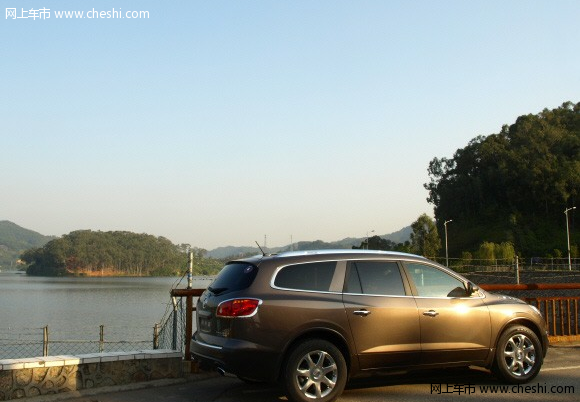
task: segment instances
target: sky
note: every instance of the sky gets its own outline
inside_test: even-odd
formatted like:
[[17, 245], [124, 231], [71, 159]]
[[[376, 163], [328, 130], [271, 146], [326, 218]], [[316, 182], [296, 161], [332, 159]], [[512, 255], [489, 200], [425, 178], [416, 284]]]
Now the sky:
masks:
[[[0, 218], [46, 235], [63, 235], [75, 230], [123, 230], [146, 233], [209, 250], [219, 246], [265, 244], [270, 247], [317, 239], [328, 241], [393, 232], [411, 224], [422, 212], [434, 216], [423, 184], [429, 181], [427, 169], [432, 158], [449, 157], [476, 136], [496, 133], [519, 116], [557, 107], [566, 101], [580, 102], [580, 1], [294, 1], [224, 0], [208, 1], [0, 0]], [[83, 11], [83, 18], [66, 18], [62, 11]]]

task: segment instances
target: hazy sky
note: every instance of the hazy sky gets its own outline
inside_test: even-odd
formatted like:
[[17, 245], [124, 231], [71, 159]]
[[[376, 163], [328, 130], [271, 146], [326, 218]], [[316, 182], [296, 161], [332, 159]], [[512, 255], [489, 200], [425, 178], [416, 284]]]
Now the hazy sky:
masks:
[[[423, 184], [428, 181], [427, 166], [434, 157], [449, 157], [475, 136], [495, 133], [521, 115], [580, 101], [580, 1], [280, 1], [235, 0], [227, 1], [111, 1], [1, 0], [0, 39], [0, 220], [6, 219], [46, 235], [61, 235], [77, 229], [124, 230], [150, 234], [208, 249], [226, 245], [251, 245], [268, 235], [268, 246], [288, 244], [291, 240], [336, 240], [351, 236], [362, 237], [372, 230], [382, 234], [402, 229], [424, 212], [433, 215]], [[56, 18], [59, 11], [83, 11], [85, 19]], [[125, 18], [94, 18], [100, 11]], [[126, 18], [140, 15], [132, 11], [148, 11], [148, 18]]]

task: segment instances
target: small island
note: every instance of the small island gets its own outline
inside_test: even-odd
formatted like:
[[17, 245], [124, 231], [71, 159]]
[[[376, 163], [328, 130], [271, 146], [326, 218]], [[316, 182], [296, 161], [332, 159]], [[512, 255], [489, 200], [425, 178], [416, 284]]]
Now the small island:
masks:
[[189, 245], [176, 245], [166, 238], [124, 231], [112, 231], [106, 232], [87, 230], [78, 230], [50, 241], [42, 247], [28, 249], [21, 254], [21, 261], [27, 265], [26, 271], [27, 275], [44, 276], [173, 276], [182, 274], [188, 265], [188, 251], [193, 251], [193, 275], [215, 275], [223, 265], [222, 261], [205, 257], [205, 249], [190, 249]]

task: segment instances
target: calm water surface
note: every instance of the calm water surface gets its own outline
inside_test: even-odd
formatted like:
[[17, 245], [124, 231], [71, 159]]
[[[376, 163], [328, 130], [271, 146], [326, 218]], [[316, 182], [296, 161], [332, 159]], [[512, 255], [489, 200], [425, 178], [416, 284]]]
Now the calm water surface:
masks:
[[[0, 273], [0, 334], [12, 331], [29, 332], [48, 325], [51, 335], [68, 339], [98, 339], [100, 324], [104, 325], [106, 337], [121, 340], [152, 340], [153, 326], [161, 321], [171, 301], [170, 294], [172, 287], [186, 288], [187, 284], [186, 278], [182, 279], [179, 285], [180, 278], [129, 278], [125, 277], [113, 278], [69, 278], [31, 277], [17, 273]], [[206, 288], [211, 282], [211, 278], [194, 278], [193, 288]]]

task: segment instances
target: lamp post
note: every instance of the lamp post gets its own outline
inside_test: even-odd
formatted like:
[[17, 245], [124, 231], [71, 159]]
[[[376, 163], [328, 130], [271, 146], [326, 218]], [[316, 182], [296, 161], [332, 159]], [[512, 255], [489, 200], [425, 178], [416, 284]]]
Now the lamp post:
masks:
[[448, 261], [448, 243], [447, 228], [447, 224], [451, 222], [452, 222], [452, 220], [448, 220], [444, 222], [445, 236], [445, 246], [446, 260], [446, 264], [447, 268], [449, 266]]
[[566, 218], [567, 240], [568, 258], [569, 269], [570, 271], [572, 270], [571, 265], [570, 240], [569, 227], [568, 213], [571, 209], [572, 210], [576, 209], [576, 207], [570, 207], [572, 208], [568, 208], [564, 211]]

